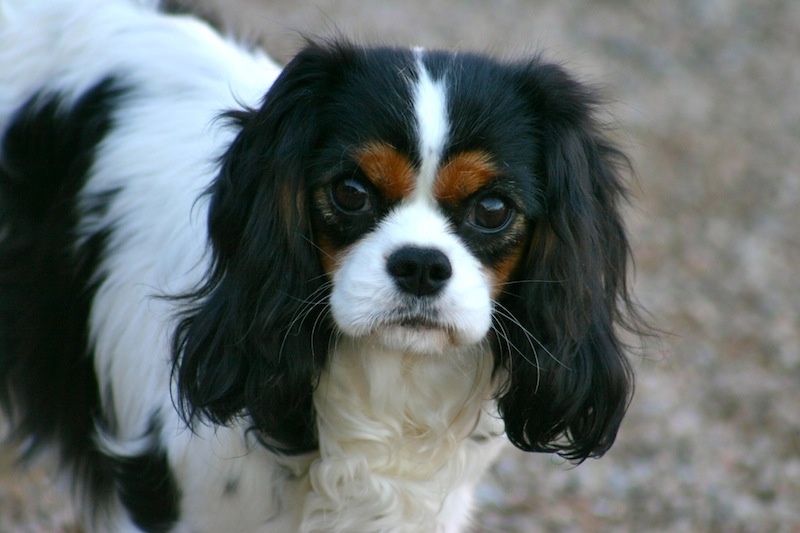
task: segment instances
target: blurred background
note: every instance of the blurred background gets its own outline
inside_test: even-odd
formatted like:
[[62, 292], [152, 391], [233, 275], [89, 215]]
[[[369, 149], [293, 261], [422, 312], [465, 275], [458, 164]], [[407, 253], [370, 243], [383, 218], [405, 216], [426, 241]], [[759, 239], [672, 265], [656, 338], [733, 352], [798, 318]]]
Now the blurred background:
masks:
[[[635, 285], [639, 299], [666, 334], [634, 356], [638, 381], [636, 395], [615, 447], [603, 458], [574, 467], [550, 456], [507, 452], [480, 489], [481, 512], [476, 532], [658, 531], [663, 532], [800, 532], [800, 148], [800, 3], [795, 0], [668, 0], [650, 3], [634, 0], [418, 0], [361, 2], [354, 0], [194, 0], [193, 6], [250, 41], [262, 44], [277, 59], [284, 62], [301, 46], [301, 35], [345, 34], [366, 42], [477, 50], [514, 58], [537, 52], [570, 68], [579, 78], [606, 88], [618, 140], [635, 162], [634, 201], [627, 214], [637, 265]], [[47, 469], [24, 474], [12, 469], [10, 459], [0, 455], [0, 531], [76, 531], [69, 507], [54, 489]]]

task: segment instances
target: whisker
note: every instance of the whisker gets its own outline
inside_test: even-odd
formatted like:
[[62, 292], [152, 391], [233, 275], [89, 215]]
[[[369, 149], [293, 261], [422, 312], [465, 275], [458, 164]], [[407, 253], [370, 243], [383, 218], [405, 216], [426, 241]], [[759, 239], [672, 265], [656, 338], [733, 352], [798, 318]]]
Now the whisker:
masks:
[[498, 285], [502, 286], [506, 286], [524, 284], [561, 284], [566, 282], [566, 280], [560, 280], [538, 279], [521, 279], [517, 280], [512, 280], [503, 282]]
[[497, 334], [499, 338], [505, 341], [507, 351], [510, 353], [512, 350], [512, 348], [516, 349], [512, 344], [507, 332], [503, 323], [498, 321], [492, 320], [491, 329]]
[[294, 300], [303, 304], [317, 304], [322, 300], [314, 300], [318, 295], [329, 288], [333, 285], [333, 281], [327, 281], [322, 284], [310, 294], [307, 298], [303, 299], [292, 296], [287, 294], [290, 299]]
[[[493, 321], [492, 329], [501, 339], [505, 341], [507, 348], [510, 353], [513, 350], [520, 354], [523, 359], [536, 369], [536, 382], [534, 392], [538, 392], [541, 378], [541, 370], [537, 352], [534, 347], [533, 351], [535, 362], [530, 361], [527, 356], [512, 343], [503, 324], [499, 322], [495, 323]], [[513, 374], [513, 368], [510, 367], [513, 365], [513, 358], [509, 358], [508, 360], [509, 370], [508, 368], [509, 374]]]
[[325, 250], [316, 243], [313, 239], [306, 235], [301, 235], [302, 239], [306, 241], [308, 243], [314, 248], [328, 257], [332, 259], [335, 259], [335, 257], [331, 255]]
[[326, 298], [325, 291], [330, 286], [330, 282], [323, 284], [314, 291], [305, 299], [293, 298], [301, 304], [293, 316], [284, 334], [279, 350], [279, 357], [281, 356], [289, 336], [294, 329], [301, 326], [314, 310], [318, 306], [323, 305], [324, 309], [316, 318], [312, 329], [315, 329], [320, 319], [320, 315], [327, 315], [330, 305], [325, 302]]
[[[319, 326], [327, 317], [331, 312], [331, 306], [328, 304], [326, 304], [323, 310], [319, 313], [315, 319], [311, 329], [311, 334], [312, 338], [316, 338], [317, 330]], [[312, 343], [312, 360], [316, 361], [315, 345]]]
[[509, 320], [523, 332], [534, 350], [536, 354], [535, 346], [534, 348], [532, 341], [547, 353], [551, 358], [554, 361], [565, 369], [570, 370], [570, 368], [557, 358], [531, 331], [524, 327], [521, 323], [506, 307], [495, 301], [496, 312], [501, 316]]
[[497, 323], [496, 327], [493, 325], [494, 330], [505, 340], [509, 350], [509, 352], [514, 351], [518, 353], [525, 361], [537, 370], [537, 376], [541, 368], [540, 362], [538, 356], [538, 352], [535, 346], [528, 339], [528, 342], [532, 350], [534, 357], [534, 361], [531, 361], [526, 354], [515, 345], [511, 340], [505, 327], [502, 323]]

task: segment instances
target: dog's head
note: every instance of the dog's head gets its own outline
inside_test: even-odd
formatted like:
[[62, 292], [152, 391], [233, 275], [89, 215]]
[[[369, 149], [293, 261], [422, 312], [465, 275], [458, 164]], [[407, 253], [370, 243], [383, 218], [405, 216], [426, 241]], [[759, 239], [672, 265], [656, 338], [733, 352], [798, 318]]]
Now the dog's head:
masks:
[[364, 49], [343, 43], [310, 44], [285, 69], [258, 109], [229, 113], [240, 132], [222, 160], [220, 174], [210, 190], [209, 232], [214, 254], [213, 268], [176, 335], [176, 364], [181, 401], [190, 419], [199, 414], [218, 424], [249, 415], [259, 431], [284, 452], [301, 452], [315, 447], [312, 393], [333, 337], [343, 335], [433, 357], [480, 341], [492, 347], [495, 365], [505, 378], [496, 396], [510, 441], [524, 450], [555, 451], [575, 461], [605, 452], [613, 441], [629, 399], [632, 377], [614, 326], [629, 324], [630, 301], [626, 284], [629, 249], [618, 208], [624, 192], [618, 172], [623, 156], [605, 139], [593, 115], [597, 102], [593, 93], [556, 66], [539, 61], [503, 63], [479, 55], [382, 48]]

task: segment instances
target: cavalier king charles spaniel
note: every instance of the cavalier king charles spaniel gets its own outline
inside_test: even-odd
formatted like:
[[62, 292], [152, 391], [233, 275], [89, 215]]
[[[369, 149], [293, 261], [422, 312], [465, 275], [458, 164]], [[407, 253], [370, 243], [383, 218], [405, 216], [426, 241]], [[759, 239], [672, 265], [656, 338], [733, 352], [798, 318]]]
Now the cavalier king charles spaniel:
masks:
[[626, 161], [597, 120], [598, 96], [559, 67], [539, 59], [501, 61], [474, 53], [359, 46], [341, 39], [310, 41], [282, 70], [262, 53], [235, 44], [195, 17], [162, 10], [147, 0], [0, 0], [0, 393], [9, 435], [26, 459], [50, 451], [72, 480], [86, 528], [104, 531], [194, 532], [267, 531], [462, 531], [470, 527], [474, 487], [507, 441], [525, 451], [556, 453], [574, 462], [602, 455], [612, 444], [631, 397], [632, 373], [619, 333], [639, 326], [626, 278], [631, 254], [621, 218]]

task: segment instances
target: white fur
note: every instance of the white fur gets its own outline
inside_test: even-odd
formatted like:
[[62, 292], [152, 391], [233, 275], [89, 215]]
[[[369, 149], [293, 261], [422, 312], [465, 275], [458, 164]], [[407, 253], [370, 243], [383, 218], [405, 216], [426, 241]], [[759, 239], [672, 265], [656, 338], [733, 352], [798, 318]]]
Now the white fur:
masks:
[[429, 198], [438, 169], [449, 131], [449, 125], [446, 104], [447, 100], [446, 87], [442, 80], [433, 80], [423, 63], [424, 50], [416, 48], [415, 53], [417, 60], [418, 79], [414, 89], [414, 107], [421, 160], [420, 168], [415, 189], [415, 196], [420, 199]]
[[[0, 131], [5, 128], [10, 112], [41, 88], [76, 97], [105, 76], [116, 75], [133, 88], [114, 117], [116, 125], [103, 143], [84, 195], [120, 188], [107, 215], [85, 221], [86, 228], [115, 226], [101, 270], [106, 276], [96, 295], [90, 322], [99, 381], [112, 384], [113, 397], [103, 397], [106, 408], [113, 410], [120, 429], [116, 435], [100, 437], [104, 448], [124, 455], [143, 450], [141, 439], [154, 412], [162, 422], [160, 439], [181, 490], [181, 521], [177, 531], [458, 531], [468, 523], [472, 488], [502, 441], [482, 437], [502, 434], [502, 424], [492, 415], [491, 356], [482, 342], [492, 322], [489, 284], [476, 261], [429, 202], [404, 203], [367, 238], [354, 247], [335, 278], [332, 304], [335, 320], [344, 332], [313, 399], [319, 414], [320, 454], [288, 459], [273, 455], [248, 437], [246, 421], [232, 427], [198, 427], [196, 435], [185, 428], [175, 409], [170, 391], [170, 339], [175, 304], [154, 295], [181, 292], [197, 283], [206, 270], [206, 202], [195, 200], [215, 174], [214, 162], [235, 133], [214, 118], [225, 109], [257, 104], [279, 72], [270, 60], [220, 38], [206, 25], [190, 18], [158, 16], [147, 5], [124, 0], [0, 0]], [[441, 330], [405, 331], [398, 327], [376, 335], [369, 319], [381, 310], [391, 315], [395, 295], [381, 258], [402, 244], [432, 245], [446, 253], [454, 267], [451, 281], [435, 302], [442, 316]], [[447, 134], [446, 99], [442, 83], [433, 81], [421, 66], [416, 105], [423, 160], [419, 190], [429, 191]], [[116, 507], [100, 530], [134, 531], [122, 510]], [[240, 485], [236, 497], [222, 497], [227, 482], [236, 479]]]
[[310, 477], [314, 490], [307, 497], [302, 531], [459, 531], [468, 523], [472, 502], [472, 489], [487, 466], [494, 460], [502, 442], [497, 436], [502, 435], [503, 425], [493, 414], [490, 399], [492, 392], [491, 361], [482, 345], [446, 350], [434, 355], [404, 353], [350, 338], [342, 338], [315, 394], [321, 457], [311, 466]]

